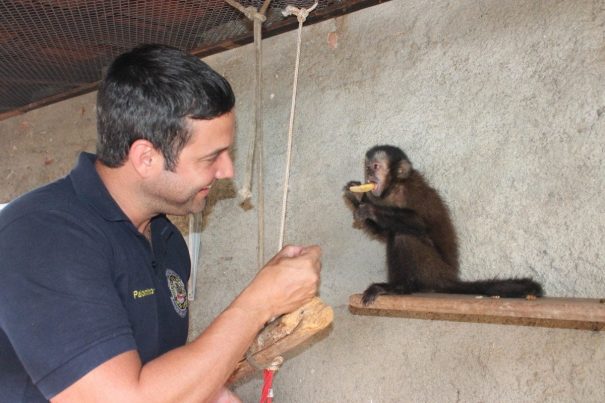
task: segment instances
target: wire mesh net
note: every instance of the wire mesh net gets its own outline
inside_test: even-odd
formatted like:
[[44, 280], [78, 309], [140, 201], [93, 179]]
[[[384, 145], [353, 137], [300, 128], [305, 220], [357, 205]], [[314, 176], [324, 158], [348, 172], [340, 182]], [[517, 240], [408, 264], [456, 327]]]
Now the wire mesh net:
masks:
[[[99, 81], [105, 68], [115, 56], [139, 44], [146, 43], [158, 43], [170, 45], [189, 51], [208, 48], [236, 38], [252, 34], [252, 24], [245, 16], [222, 0], [137, 0], [133, 1], [101, 0], [4, 0], [0, 2], [0, 113], [81, 88]], [[280, 12], [289, 4], [299, 7], [310, 7], [314, 0], [275, 0], [270, 3], [264, 27], [265, 31], [283, 18]], [[262, 0], [252, 1], [240, 0], [239, 4], [261, 8]], [[341, 1], [320, 1], [316, 12]]]

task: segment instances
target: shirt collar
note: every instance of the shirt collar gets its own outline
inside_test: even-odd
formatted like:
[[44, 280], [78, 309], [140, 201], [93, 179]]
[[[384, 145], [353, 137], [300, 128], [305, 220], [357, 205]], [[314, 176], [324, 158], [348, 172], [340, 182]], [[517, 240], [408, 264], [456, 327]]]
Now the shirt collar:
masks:
[[69, 176], [73, 184], [74, 189], [78, 197], [95, 209], [102, 217], [109, 221], [130, 221], [112, 197], [102, 181], [95, 168], [96, 155], [83, 152], [80, 154], [76, 165], [70, 173]]
[[[82, 151], [79, 156], [76, 165], [69, 175], [76, 193], [78, 197], [95, 209], [102, 217], [109, 221], [127, 221], [131, 223], [130, 219], [126, 215], [112, 197], [102, 181], [95, 168], [96, 155]], [[173, 229], [165, 215], [160, 215], [155, 217], [151, 220], [152, 228], [152, 233], [157, 234], [162, 241], [166, 241], [173, 233]]]

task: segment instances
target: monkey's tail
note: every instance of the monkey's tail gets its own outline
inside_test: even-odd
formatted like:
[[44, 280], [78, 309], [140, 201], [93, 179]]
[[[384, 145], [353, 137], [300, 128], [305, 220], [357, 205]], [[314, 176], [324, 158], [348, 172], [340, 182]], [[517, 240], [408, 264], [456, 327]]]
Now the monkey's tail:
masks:
[[469, 281], [459, 281], [444, 288], [441, 292], [464, 294], [475, 294], [491, 296], [499, 296], [505, 298], [524, 298], [529, 295], [539, 297], [543, 295], [543, 290], [541, 285], [530, 278], [519, 278], [517, 279], [504, 279], [500, 280], [496, 279], [491, 280]]

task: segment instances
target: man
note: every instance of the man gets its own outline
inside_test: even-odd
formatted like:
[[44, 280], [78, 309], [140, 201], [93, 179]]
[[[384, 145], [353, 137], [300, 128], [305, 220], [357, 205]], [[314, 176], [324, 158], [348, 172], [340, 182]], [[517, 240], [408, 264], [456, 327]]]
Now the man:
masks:
[[185, 288], [191, 267], [184, 239], [164, 215], [184, 215], [201, 211], [214, 180], [233, 177], [233, 166], [229, 152], [234, 137], [234, 96], [228, 82], [198, 59], [168, 46], [146, 45], [119, 56], [110, 67], [97, 95], [98, 155], [83, 153], [69, 176], [24, 195], [7, 206], [0, 216], [0, 401], [105, 402], [239, 401], [223, 385], [259, 330], [271, 318], [294, 310], [316, 295], [320, 268], [320, 247], [287, 246], [271, 259], [234, 301], [225, 309], [198, 338], [187, 344], [188, 314]]

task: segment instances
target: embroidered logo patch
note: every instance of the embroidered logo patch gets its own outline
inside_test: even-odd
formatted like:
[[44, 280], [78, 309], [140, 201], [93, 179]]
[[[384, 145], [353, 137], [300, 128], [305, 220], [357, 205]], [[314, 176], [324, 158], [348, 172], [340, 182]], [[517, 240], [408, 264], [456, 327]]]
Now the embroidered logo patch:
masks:
[[186, 315], [188, 306], [187, 293], [186, 288], [184, 283], [178, 274], [171, 269], [167, 269], [165, 274], [168, 282], [168, 287], [170, 291], [172, 304], [176, 311], [179, 316], [184, 318]]

